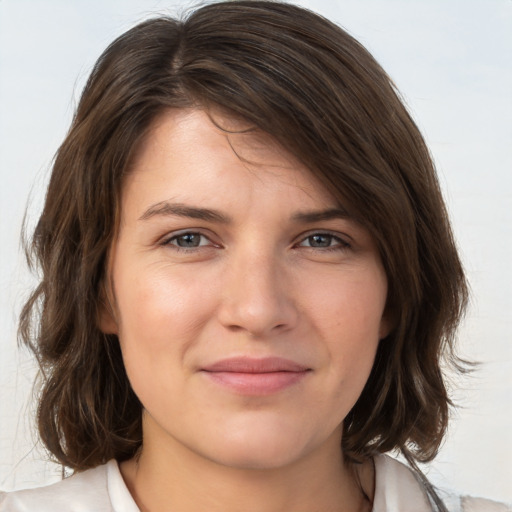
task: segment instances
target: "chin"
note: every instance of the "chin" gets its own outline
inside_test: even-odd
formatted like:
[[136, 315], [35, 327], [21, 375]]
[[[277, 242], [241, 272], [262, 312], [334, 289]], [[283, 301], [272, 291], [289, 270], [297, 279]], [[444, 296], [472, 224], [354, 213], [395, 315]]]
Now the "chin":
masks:
[[[290, 465], [304, 457], [318, 444], [306, 437], [295, 428], [279, 428], [275, 425], [254, 425], [249, 429], [232, 429], [223, 434], [222, 438], [212, 442], [210, 446], [210, 459], [228, 467], [252, 470], [262, 470], [275, 469]], [[211, 448], [214, 447], [213, 454]]]
[[227, 467], [248, 470], [268, 470], [281, 468], [289, 465], [300, 459], [302, 454], [300, 450], [295, 449], [291, 450], [286, 447], [281, 446], [277, 448], [273, 446], [259, 446], [255, 449], [250, 442], [248, 446], [230, 446], [228, 450], [218, 451], [211, 458], [217, 463]]

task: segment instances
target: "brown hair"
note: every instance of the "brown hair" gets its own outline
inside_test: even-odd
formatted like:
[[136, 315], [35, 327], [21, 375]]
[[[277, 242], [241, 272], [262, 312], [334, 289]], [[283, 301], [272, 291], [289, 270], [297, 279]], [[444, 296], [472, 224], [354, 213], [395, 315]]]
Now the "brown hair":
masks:
[[440, 366], [443, 356], [457, 363], [453, 350], [454, 332], [467, 300], [467, 289], [431, 158], [418, 130], [400, 100], [391, 80], [366, 50], [342, 29], [320, 16], [297, 6], [277, 2], [244, 0], [215, 3], [197, 9], [181, 22], [164, 16], [141, 23], [115, 40], [100, 57], [87, 83], [70, 130], [56, 156], [43, 211], [32, 240], [32, 257], [42, 268], [42, 280], [21, 313], [20, 335], [39, 358], [44, 377], [38, 412], [40, 436], [51, 453], [64, 465], [80, 470], [98, 465], [112, 458], [122, 460], [131, 457], [141, 444], [141, 405], [128, 383], [116, 337], [102, 334], [97, 325], [108, 252], [115, 237], [119, 215], [121, 187], [133, 154], [155, 116], [168, 107], [221, 108], [250, 122], [299, 158], [372, 234], [378, 245], [389, 282], [388, 310], [396, 327], [379, 345], [374, 367], [363, 393], [344, 422], [343, 451], [355, 461], [398, 448], [412, 461], [428, 461], [435, 456], [447, 426], [450, 402]]

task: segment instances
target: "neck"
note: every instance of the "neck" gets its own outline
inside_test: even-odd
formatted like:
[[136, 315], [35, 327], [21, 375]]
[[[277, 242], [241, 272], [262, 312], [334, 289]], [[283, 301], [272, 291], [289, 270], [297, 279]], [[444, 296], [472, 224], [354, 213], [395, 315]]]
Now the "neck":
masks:
[[145, 441], [140, 456], [121, 464], [121, 471], [128, 487], [141, 512], [161, 512], [171, 510], [183, 512], [195, 512], [202, 509], [211, 512], [227, 512], [243, 510], [247, 512], [282, 512], [286, 511], [308, 512], [312, 510], [357, 512], [369, 510], [371, 505], [364, 495], [373, 498], [373, 472], [371, 463], [355, 470], [344, 462], [341, 450], [341, 434], [337, 435], [299, 460], [281, 467], [260, 469], [228, 466], [206, 458], [192, 451], [176, 441], [167, 439], [166, 443]]

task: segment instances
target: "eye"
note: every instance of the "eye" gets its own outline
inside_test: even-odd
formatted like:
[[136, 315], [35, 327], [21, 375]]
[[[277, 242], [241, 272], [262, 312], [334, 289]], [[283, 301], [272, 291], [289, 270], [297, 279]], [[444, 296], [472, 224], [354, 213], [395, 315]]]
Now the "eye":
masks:
[[326, 233], [314, 233], [303, 239], [298, 245], [299, 247], [303, 247], [323, 249], [344, 249], [349, 247], [350, 245], [339, 237], [332, 234]]
[[212, 245], [211, 241], [205, 236], [200, 233], [192, 232], [186, 232], [174, 236], [165, 241], [164, 245], [170, 245], [175, 246], [180, 249], [192, 249], [204, 246]]

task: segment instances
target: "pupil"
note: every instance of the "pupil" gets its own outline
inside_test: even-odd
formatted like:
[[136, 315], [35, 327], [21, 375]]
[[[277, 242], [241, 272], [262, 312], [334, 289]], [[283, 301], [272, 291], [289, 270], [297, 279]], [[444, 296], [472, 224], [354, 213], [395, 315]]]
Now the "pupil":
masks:
[[331, 237], [330, 236], [322, 235], [313, 235], [310, 239], [310, 245], [313, 247], [327, 247], [329, 246], [331, 241]]
[[181, 247], [198, 247], [199, 245], [200, 239], [198, 235], [194, 234], [187, 234], [183, 235], [177, 239], [178, 245]]

